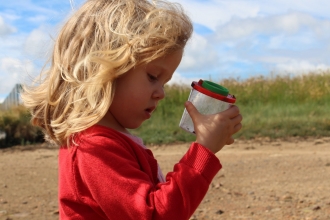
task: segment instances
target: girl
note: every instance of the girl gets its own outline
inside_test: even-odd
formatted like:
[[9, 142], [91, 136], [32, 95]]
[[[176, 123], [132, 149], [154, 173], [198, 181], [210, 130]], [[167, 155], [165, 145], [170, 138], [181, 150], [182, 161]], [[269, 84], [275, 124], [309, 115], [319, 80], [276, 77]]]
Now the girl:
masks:
[[195, 124], [196, 140], [170, 173], [164, 178], [151, 151], [145, 147], [139, 138], [131, 135], [128, 130], [139, 127], [144, 121], [150, 118], [158, 103], [165, 96], [163, 86], [170, 80], [182, 57], [184, 47], [192, 32], [192, 24], [179, 5], [163, 1], [133, 0], [88, 0], [67, 22], [60, 32], [55, 44], [50, 67], [39, 79], [38, 83], [32, 87], [26, 87], [22, 96], [25, 104], [31, 111], [33, 124], [41, 127], [50, 141], [60, 146], [59, 157], [59, 210], [61, 219], [189, 219], [203, 199], [212, 180], [222, 166], [215, 155], [224, 145], [233, 143], [232, 135], [240, 130], [242, 118], [236, 106], [216, 115], [201, 115], [191, 103], [187, 102], [186, 107]]

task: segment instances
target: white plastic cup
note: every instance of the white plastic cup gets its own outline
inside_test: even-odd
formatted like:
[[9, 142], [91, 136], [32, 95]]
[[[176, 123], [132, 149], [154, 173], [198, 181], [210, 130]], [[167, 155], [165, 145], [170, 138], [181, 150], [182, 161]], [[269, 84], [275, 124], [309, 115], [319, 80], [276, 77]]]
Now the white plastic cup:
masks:
[[[231, 105], [235, 103], [236, 99], [233, 95], [229, 94], [229, 91], [224, 87], [218, 84], [209, 81], [203, 80], [199, 80], [198, 84], [195, 80], [191, 85], [192, 87], [188, 100], [193, 104], [200, 113], [206, 115], [218, 113], [228, 109]], [[193, 122], [189, 114], [185, 108], [179, 125], [183, 129], [191, 133], [195, 134]]]

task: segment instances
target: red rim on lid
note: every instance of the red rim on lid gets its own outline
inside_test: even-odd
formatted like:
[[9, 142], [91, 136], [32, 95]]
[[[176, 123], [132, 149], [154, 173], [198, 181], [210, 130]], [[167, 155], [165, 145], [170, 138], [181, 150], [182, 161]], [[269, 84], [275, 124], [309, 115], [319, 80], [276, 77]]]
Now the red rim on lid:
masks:
[[[236, 102], [236, 98], [230, 96], [228, 92], [228, 96], [225, 96], [221, 94], [219, 94], [213, 91], [208, 90], [208, 89], [203, 87], [203, 80], [199, 80], [199, 82], [193, 81], [191, 85], [194, 89], [206, 95], [219, 100], [230, 103], [234, 103]], [[221, 86], [221, 88], [226, 90], [228, 91], [227, 89]], [[216, 84], [212, 83], [214, 87], [214, 85]], [[207, 82], [209, 82], [208, 80]]]

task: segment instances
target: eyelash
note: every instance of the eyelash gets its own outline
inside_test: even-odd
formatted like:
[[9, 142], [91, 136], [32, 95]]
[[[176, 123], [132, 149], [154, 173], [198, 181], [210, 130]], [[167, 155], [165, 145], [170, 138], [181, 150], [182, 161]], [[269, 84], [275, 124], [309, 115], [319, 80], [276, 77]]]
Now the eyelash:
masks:
[[158, 78], [153, 75], [148, 73], [148, 77], [151, 82], [152, 80], [152, 82], [157, 80]]
[[[148, 75], [147, 73], [150, 82], [156, 82], [158, 79], [159, 78], [153, 75], [148, 73]], [[164, 88], [165, 87], [165, 83], [162, 87]]]

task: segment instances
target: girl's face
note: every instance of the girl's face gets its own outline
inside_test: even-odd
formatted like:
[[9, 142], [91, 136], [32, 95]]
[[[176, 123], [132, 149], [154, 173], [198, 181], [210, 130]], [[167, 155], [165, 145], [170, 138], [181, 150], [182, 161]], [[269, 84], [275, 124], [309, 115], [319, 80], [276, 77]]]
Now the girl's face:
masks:
[[171, 78], [174, 72], [180, 63], [182, 58], [183, 50], [179, 50], [169, 55], [158, 59], [157, 59], [145, 65], [142, 65], [132, 69], [116, 80], [116, 88], [113, 101], [105, 117], [101, 120], [99, 124], [109, 127], [122, 132], [127, 132], [126, 128], [131, 129], [137, 128], [146, 120], [150, 118], [158, 103], [158, 101], [165, 97], [164, 86]]

